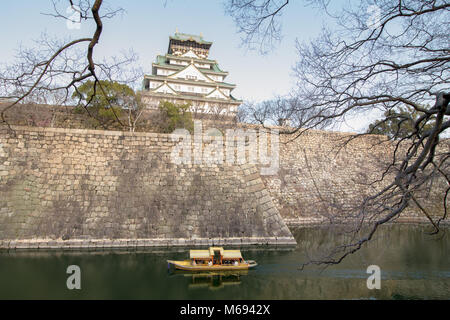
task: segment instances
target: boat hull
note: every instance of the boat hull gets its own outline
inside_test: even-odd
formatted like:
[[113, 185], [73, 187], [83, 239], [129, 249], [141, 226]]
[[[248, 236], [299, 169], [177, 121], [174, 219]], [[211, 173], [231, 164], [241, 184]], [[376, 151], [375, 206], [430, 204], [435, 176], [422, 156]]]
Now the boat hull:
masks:
[[247, 270], [256, 266], [256, 262], [252, 261], [249, 263], [243, 263], [236, 266], [234, 265], [192, 265], [190, 260], [179, 261], [167, 260], [168, 264], [178, 270], [191, 271], [197, 272], [198, 271], [230, 271], [243, 270]]

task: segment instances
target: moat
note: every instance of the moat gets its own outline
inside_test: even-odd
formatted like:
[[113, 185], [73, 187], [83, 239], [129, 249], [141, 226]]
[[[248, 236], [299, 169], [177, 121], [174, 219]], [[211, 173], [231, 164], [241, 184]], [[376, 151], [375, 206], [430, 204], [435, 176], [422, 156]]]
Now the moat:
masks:
[[[244, 258], [258, 261], [258, 267], [243, 274], [204, 275], [176, 274], [168, 273], [166, 259], [186, 259], [188, 249], [167, 250], [161, 249], [131, 251], [119, 250], [97, 251], [0, 251], [0, 299], [450, 299], [450, 240], [447, 227], [442, 238], [434, 238], [424, 233], [430, 229], [425, 225], [391, 225], [381, 228], [373, 242], [338, 265], [326, 267], [308, 267], [302, 271], [298, 270], [301, 263], [308, 261], [308, 257], [337, 243], [338, 236], [336, 230], [326, 227], [309, 227], [293, 229], [293, 233], [298, 243], [298, 247], [278, 249], [262, 247], [254, 248], [241, 248]], [[66, 270], [69, 265], [78, 265], [81, 270], [81, 290], [68, 290], [66, 286], [67, 277]], [[369, 265], [378, 265], [381, 270], [381, 289], [368, 290], [366, 282], [368, 277], [366, 270]]]

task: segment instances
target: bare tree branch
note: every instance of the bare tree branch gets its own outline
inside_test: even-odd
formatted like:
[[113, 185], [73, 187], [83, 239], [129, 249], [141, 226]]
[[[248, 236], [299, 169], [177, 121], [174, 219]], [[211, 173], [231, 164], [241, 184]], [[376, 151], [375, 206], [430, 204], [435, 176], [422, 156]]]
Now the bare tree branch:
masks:
[[[135, 54], [131, 52], [126, 54], [120, 59], [113, 57], [110, 61], [96, 62], [94, 58], [94, 51], [100, 40], [103, 29], [102, 19], [113, 17], [125, 11], [121, 8], [117, 9], [105, 8], [102, 0], [52, 1], [54, 13], [45, 14], [53, 17], [70, 20], [73, 18], [61, 12], [60, 5], [68, 6], [80, 14], [80, 21], [93, 21], [95, 25], [95, 30], [92, 37], [72, 40], [54, 40], [44, 34], [37, 44], [37, 48], [29, 49], [20, 48], [17, 63], [9, 66], [0, 71], [0, 97], [11, 102], [0, 111], [2, 122], [11, 129], [5, 116], [6, 112], [18, 104], [28, 101], [36, 101], [40, 97], [49, 95], [53, 92], [64, 92], [64, 100], [57, 103], [77, 105], [82, 101], [71, 102], [72, 92], [78, 92], [78, 87], [90, 79], [94, 80], [94, 94], [87, 101], [83, 107], [92, 116], [88, 109], [95, 95], [100, 93], [107, 96], [100, 80], [106, 80], [115, 81], [114, 76], [119, 76], [121, 81], [129, 83], [136, 80], [142, 74], [135, 68], [130, 75], [126, 75], [126, 67], [132, 64], [137, 58]], [[124, 127], [129, 126], [121, 121], [110, 103], [111, 109], [117, 122]], [[81, 45], [88, 43], [87, 52]]]
[[[440, 231], [439, 223], [447, 217], [447, 200], [450, 186], [449, 179], [448, 142], [444, 138], [450, 126], [449, 114], [450, 78], [450, 4], [443, 0], [414, 0], [396, 1], [380, 0], [349, 3], [334, 12], [328, 1], [312, 0], [307, 2], [324, 10], [336, 23], [338, 27], [331, 30], [324, 28], [318, 39], [305, 43], [297, 41], [298, 61], [294, 67], [297, 84], [293, 97], [301, 103], [286, 108], [282, 105], [272, 104], [274, 112], [267, 108], [267, 103], [263, 103], [253, 111], [253, 119], [262, 124], [273, 120], [273, 115], [279, 112], [303, 119], [286, 132], [298, 137], [308, 130], [344, 121], [347, 115], [363, 116], [372, 110], [385, 111], [385, 117], [379, 121], [378, 126], [395, 117], [398, 121], [398, 128], [392, 136], [382, 142], [393, 145], [393, 160], [380, 172], [381, 178], [368, 183], [368, 187], [383, 186], [341, 215], [359, 220], [352, 232], [359, 237], [335, 249], [326, 256], [309, 262], [315, 264], [334, 264], [360, 249], [362, 245], [371, 239], [379, 226], [395, 219], [406, 209], [414, 205], [431, 223], [435, 233]], [[274, 20], [279, 12], [268, 8], [282, 8], [279, 1], [257, 1], [249, 1], [229, 1], [229, 9], [241, 31], [250, 39], [256, 39], [262, 43], [260, 24], [266, 19]], [[433, 186], [440, 191], [443, 198], [443, 215], [435, 221], [418, 196]], [[417, 118], [407, 117], [398, 112], [402, 107], [409, 107], [419, 114]], [[263, 32], [264, 36], [277, 40], [280, 35]], [[357, 134], [344, 141], [343, 146], [358, 137], [367, 134]], [[412, 123], [412, 129], [404, 136], [404, 127]], [[370, 225], [369, 229], [363, 231], [362, 225]], [[261, 12], [274, 12], [275, 17]]]

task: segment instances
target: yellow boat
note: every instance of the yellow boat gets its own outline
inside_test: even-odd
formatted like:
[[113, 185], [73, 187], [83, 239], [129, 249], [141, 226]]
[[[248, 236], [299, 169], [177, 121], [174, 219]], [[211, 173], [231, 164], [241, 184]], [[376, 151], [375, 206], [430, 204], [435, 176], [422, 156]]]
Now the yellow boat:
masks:
[[175, 269], [189, 271], [222, 271], [245, 270], [258, 266], [256, 262], [252, 260], [244, 260], [241, 254], [240, 250], [225, 250], [221, 247], [211, 247], [207, 250], [190, 250], [190, 259], [181, 261], [167, 260], [169, 267], [173, 266]]

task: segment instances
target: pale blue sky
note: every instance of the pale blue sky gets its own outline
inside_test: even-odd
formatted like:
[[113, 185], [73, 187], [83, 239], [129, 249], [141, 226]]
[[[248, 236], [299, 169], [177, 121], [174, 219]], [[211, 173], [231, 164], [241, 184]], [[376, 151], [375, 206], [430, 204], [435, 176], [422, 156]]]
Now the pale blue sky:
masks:
[[[277, 94], [287, 94], [293, 86], [292, 67], [296, 61], [295, 38], [305, 42], [318, 34], [326, 17], [313, 8], [305, 6], [303, 1], [292, 1], [283, 13], [282, 21], [283, 29], [283, 39], [274, 51], [264, 56], [255, 51], [249, 51], [240, 46], [240, 36], [231, 17], [226, 14], [221, 0], [193, 0], [189, 1], [175, 0], [153, 0], [149, 1], [139, 0], [111, 0], [107, 2], [113, 7], [123, 7], [126, 11], [125, 15], [104, 20], [104, 31], [99, 45], [96, 49], [99, 56], [118, 55], [121, 51], [132, 49], [139, 55], [139, 63], [146, 72], [150, 72], [152, 63], [157, 55], [167, 53], [168, 37], [178, 28], [180, 32], [195, 34], [203, 33], [205, 40], [214, 41], [209, 57], [218, 61], [221, 68], [229, 72], [228, 82], [234, 83], [238, 86], [233, 92], [234, 96], [241, 99], [259, 101], [270, 98]], [[64, 20], [42, 15], [41, 12], [52, 12], [51, 0], [18, 0], [16, 1], [4, 1], [0, 13], [0, 27], [2, 31], [2, 47], [0, 51], [0, 60], [4, 63], [12, 61], [15, 51], [21, 43], [27, 47], [44, 32], [59, 37], [70, 37], [91, 36], [94, 28], [92, 23], [83, 22], [80, 30], [69, 30]], [[357, 120], [352, 127], [359, 126]]]

